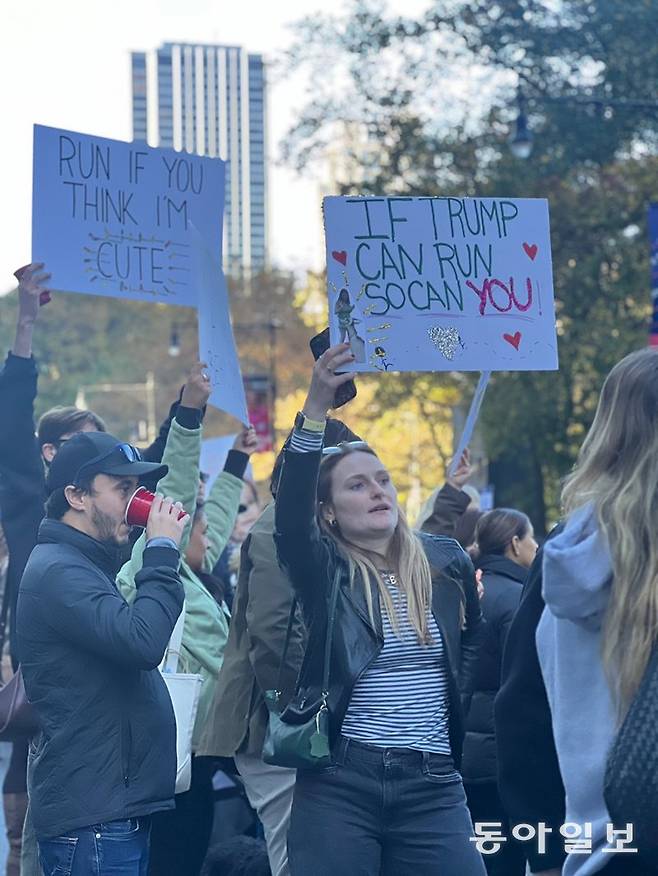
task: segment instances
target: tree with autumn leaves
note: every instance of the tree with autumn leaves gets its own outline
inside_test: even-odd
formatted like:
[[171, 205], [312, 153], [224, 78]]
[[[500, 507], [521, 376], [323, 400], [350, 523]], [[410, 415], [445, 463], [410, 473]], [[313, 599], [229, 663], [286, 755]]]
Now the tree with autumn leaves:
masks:
[[[285, 145], [286, 158], [302, 168], [323, 151], [341, 126], [350, 132], [344, 168], [356, 171], [343, 177], [342, 193], [548, 198], [550, 206], [560, 368], [556, 373], [494, 373], [480, 417], [498, 503], [527, 510], [540, 533], [558, 517], [560, 481], [570, 470], [592, 417], [604, 375], [624, 354], [646, 344], [650, 312], [647, 208], [658, 196], [658, 44], [655, 39], [658, 5], [654, 0], [461, 0], [429, 2], [417, 16], [391, 16], [370, 0], [356, 0], [343, 15], [312, 16], [297, 24], [297, 41], [288, 54], [290, 67], [309, 71], [313, 96], [302, 109]], [[379, 380], [374, 395], [383, 410], [403, 396], [423, 398], [428, 388], [440, 387], [468, 403], [474, 377], [404, 375]], [[508, 142], [516, 121], [520, 93], [535, 137], [532, 156], [524, 161], [512, 156]], [[334, 75], [323, 75], [329, 63]]]

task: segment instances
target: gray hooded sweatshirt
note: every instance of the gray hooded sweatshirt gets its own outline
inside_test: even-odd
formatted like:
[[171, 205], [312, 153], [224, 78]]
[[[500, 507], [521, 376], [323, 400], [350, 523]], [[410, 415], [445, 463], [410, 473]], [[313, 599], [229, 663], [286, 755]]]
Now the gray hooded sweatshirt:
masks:
[[612, 574], [610, 554], [605, 538], [598, 528], [591, 506], [585, 506], [570, 516], [562, 533], [545, 543], [543, 560], [543, 595], [546, 605], [536, 632], [538, 656], [551, 710], [553, 731], [566, 797], [566, 823], [592, 826], [592, 854], [569, 853], [563, 867], [563, 876], [586, 876], [601, 870], [619, 856], [601, 851], [607, 846], [606, 827], [610, 820], [603, 794], [606, 759], [615, 735], [615, 712], [601, 657], [601, 628], [610, 593]]

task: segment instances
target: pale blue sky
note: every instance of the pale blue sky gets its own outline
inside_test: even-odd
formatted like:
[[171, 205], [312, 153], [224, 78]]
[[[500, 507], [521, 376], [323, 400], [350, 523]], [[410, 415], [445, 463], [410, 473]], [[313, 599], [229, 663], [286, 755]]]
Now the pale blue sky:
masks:
[[[14, 267], [30, 261], [32, 149], [32, 124], [39, 123], [125, 140], [131, 139], [130, 98], [130, 49], [153, 49], [164, 41], [197, 41], [240, 44], [250, 51], [272, 56], [284, 49], [291, 38], [286, 25], [300, 17], [328, 7], [317, 0], [115, 0], [107, 4], [94, 0], [23, 0], [3, 5], [0, 38], [0, 117], [3, 121], [1, 187], [4, 202], [0, 217], [0, 293], [11, 288]], [[323, 260], [318, 183], [308, 173], [301, 178], [290, 170], [274, 167], [270, 175], [271, 221], [270, 240], [273, 262], [289, 268], [321, 267]], [[272, 85], [270, 99], [270, 153], [274, 153], [276, 146], [303, 100], [305, 82], [299, 80]], [[420, 5], [418, 0], [395, 0], [391, 6], [400, 10]]]

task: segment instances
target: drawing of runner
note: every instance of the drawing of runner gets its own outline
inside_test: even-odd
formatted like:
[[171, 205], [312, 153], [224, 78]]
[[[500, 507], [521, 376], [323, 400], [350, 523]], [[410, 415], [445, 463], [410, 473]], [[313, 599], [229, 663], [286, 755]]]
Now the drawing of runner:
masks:
[[351, 303], [349, 293], [346, 288], [341, 288], [334, 310], [334, 313], [338, 316], [340, 333], [340, 344], [349, 341], [356, 362], [365, 362], [365, 342], [357, 333], [356, 326], [361, 320], [355, 318], [352, 314], [355, 309], [355, 305]]

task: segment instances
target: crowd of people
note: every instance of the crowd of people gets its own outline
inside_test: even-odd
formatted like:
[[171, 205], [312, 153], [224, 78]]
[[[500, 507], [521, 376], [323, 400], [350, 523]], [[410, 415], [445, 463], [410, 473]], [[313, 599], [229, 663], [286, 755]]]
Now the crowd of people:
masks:
[[[34, 423], [37, 375], [31, 339], [49, 276], [40, 264], [19, 271], [17, 335], [0, 375], [0, 514], [9, 556], [5, 589], [12, 669], [20, 675], [38, 727], [29, 737], [16, 736], [2, 794], [10, 849], [7, 876], [335, 876], [492, 876], [574, 876], [652, 873], [656, 870], [655, 841], [630, 823], [636, 810], [622, 779], [633, 765], [633, 741], [654, 719], [647, 680], [658, 627], [658, 551], [654, 531], [658, 486], [658, 350], [632, 352], [614, 368], [604, 384], [596, 416], [563, 494], [565, 517], [540, 550], [529, 517], [514, 508], [480, 510], [467, 451], [446, 483], [432, 494], [414, 529], [405, 518], [389, 473], [372, 446], [329, 412], [355, 358], [347, 342], [331, 347], [314, 363], [307, 396], [274, 465], [266, 507], [245, 472], [258, 441], [251, 426], [242, 428], [219, 476], [208, 489], [200, 464], [204, 411], [212, 388], [203, 362], [195, 365], [152, 446], [140, 451], [109, 433], [97, 413], [72, 407], [51, 409]], [[177, 671], [199, 678], [198, 701], [190, 730], [191, 773], [183, 791], [177, 788], [177, 725], [162, 662], [173, 646], [177, 621], [183, 632], [175, 658]], [[219, 770], [234, 774], [257, 817], [261, 835], [212, 841]], [[127, 524], [127, 507], [141, 485], [156, 492], [143, 530]], [[637, 783], [638, 798], [650, 799], [651, 779]]]

